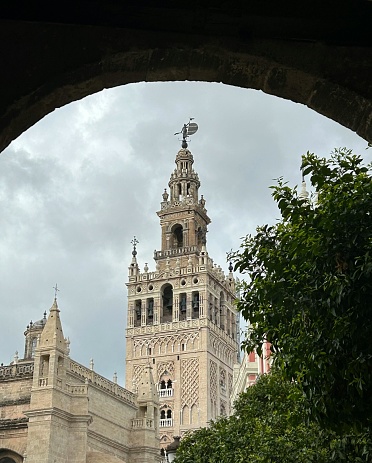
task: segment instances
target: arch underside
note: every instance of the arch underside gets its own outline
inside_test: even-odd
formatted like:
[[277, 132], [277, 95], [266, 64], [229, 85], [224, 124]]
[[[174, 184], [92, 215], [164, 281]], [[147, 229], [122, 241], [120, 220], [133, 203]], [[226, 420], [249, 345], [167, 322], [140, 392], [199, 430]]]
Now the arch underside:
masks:
[[0, 81], [0, 151], [16, 137], [54, 109], [104, 89], [135, 82], [191, 81], [219, 82], [244, 88], [254, 89], [303, 104], [351, 129], [367, 140], [372, 142], [372, 69], [371, 48], [339, 43], [326, 43], [321, 37], [313, 39], [306, 37], [295, 38], [292, 21], [286, 36], [275, 38], [265, 22], [268, 18], [263, 17], [263, 29], [248, 35], [248, 25], [240, 18], [235, 31], [233, 22], [238, 20], [225, 12], [221, 17], [222, 24], [230, 24], [229, 28], [196, 31], [191, 27], [177, 27], [164, 21], [152, 27], [149, 19], [144, 26], [128, 28], [30, 22], [1, 22], [0, 33], [3, 71]]

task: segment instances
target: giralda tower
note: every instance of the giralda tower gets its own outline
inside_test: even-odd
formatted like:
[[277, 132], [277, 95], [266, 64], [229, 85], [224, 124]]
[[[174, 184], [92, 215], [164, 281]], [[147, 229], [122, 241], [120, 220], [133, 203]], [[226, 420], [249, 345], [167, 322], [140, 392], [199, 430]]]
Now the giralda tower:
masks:
[[126, 334], [126, 387], [131, 390], [138, 390], [144, 368], [150, 363], [159, 394], [160, 404], [159, 428], [162, 448], [173, 440], [173, 436], [181, 436], [188, 430], [207, 425], [208, 421], [220, 415], [228, 415], [230, 411], [229, 397], [232, 389], [233, 365], [237, 360], [239, 348], [238, 337], [238, 319], [233, 303], [236, 296], [234, 279], [231, 264], [227, 277], [208, 255], [206, 239], [209, 220], [203, 195], [199, 196], [200, 180], [193, 167], [194, 160], [187, 143], [188, 136], [196, 132], [197, 124], [190, 122], [181, 129], [182, 145], [175, 158], [176, 167], [171, 174], [169, 182], [169, 194], [165, 188], [159, 214], [161, 230], [161, 249], [154, 252], [156, 270], [151, 272], [146, 264], [142, 273], [137, 262], [136, 238], [133, 242], [132, 262], [129, 267], [128, 296], [128, 314]]

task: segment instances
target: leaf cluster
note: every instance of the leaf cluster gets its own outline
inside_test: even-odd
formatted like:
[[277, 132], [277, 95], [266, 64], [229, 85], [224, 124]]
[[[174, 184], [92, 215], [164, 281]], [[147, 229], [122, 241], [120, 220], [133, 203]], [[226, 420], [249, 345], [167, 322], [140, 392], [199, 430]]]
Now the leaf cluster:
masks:
[[248, 461], [255, 463], [330, 463], [342, 461], [367, 462], [372, 451], [372, 441], [368, 434], [337, 435], [332, 431], [326, 431], [314, 422], [307, 424], [305, 418], [306, 399], [298, 384], [283, 379], [280, 373], [275, 372], [260, 377], [256, 384], [240, 395], [235, 405], [235, 412], [230, 418], [223, 417], [211, 423], [209, 428], [203, 428], [186, 435], [182, 440], [177, 453], [176, 463], [244, 463]]
[[333, 151], [330, 159], [320, 158], [310, 153], [303, 156], [302, 164], [303, 175], [308, 175], [316, 194], [313, 202], [306, 199], [280, 179], [273, 189], [273, 197], [281, 211], [281, 220], [275, 225], [258, 227], [256, 235], [244, 237], [240, 250], [233, 255], [236, 270], [248, 274], [249, 280], [242, 283], [242, 295], [237, 308], [250, 324], [244, 346], [248, 351], [255, 349], [261, 354], [263, 342], [270, 341], [273, 361], [288, 380], [294, 378], [303, 389], [308, 400], [307, 414], [327, 426], [355, 426], [370, 427], [372, 412], [372, 181], [369, 166], [363, 165], [362, 158], [345, 149]]

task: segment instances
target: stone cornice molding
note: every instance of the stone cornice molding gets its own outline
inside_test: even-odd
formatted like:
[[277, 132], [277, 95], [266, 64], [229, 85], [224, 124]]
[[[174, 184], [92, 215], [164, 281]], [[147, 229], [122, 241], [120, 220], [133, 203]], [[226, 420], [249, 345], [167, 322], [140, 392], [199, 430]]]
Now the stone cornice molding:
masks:
[[51, 407], [53, 408], [37, 409], [24, 411], [24, 413], [29, 419], [34, 418], [39, 418], [47, 416], [47, 415], [56, 417], [62, 419], [71, 423], [87, 423], [88, 425], [92, 423], [92, 415], [75, 415], [60, 409], [56, 407]]

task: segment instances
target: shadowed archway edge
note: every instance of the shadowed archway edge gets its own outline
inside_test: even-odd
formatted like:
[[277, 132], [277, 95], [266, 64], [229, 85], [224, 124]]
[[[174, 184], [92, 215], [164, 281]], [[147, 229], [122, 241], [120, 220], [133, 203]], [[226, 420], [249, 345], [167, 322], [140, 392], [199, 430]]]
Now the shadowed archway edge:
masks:
[[135, 82], [190, 81], [220, 82], [238, 87], [254, 89], [303, 104], [351, 129], [367, 140], [372, 142], [372, 58], [371, 48], [366, 47], [327, 45], [320, 42], [226, 37], [170, 32], [117, 29], [109, 27], [31, 23], [1, 22], [0, 41], [3, 51], [3, 64], [8, 72], [0, 78], [0, 150], [4, 149], [14, 139], [54, 109], [104, 89]]

